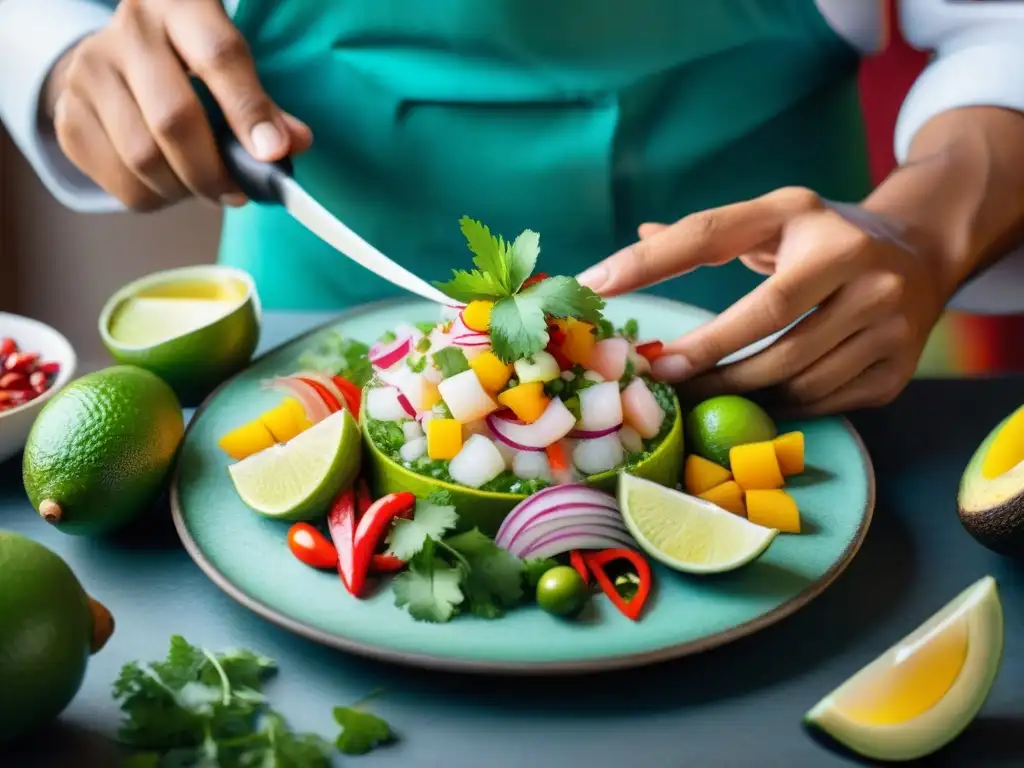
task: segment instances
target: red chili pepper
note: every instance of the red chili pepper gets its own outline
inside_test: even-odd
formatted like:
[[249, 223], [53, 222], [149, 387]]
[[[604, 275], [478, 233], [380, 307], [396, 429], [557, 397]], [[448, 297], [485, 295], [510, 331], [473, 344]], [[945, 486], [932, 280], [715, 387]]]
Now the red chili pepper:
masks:
[[333, 393], [317, 381], [303, 377], [296, 377], [301, 381], [312, 387], [318, 394], [332, 414], [342, 409], [342, 407]]
[[590, 586], [590, 574], [583, 556], [579, 550], [572, 550], [570, 553], [570, 565], [575, 569], [582, 579], [585, 585]]
[[361, 574], [356, 567], [354, 542], [356, 526], [356, 494], [352, 488], [348, 488], [336, 497], [328, 514], [328, 528], [338, 555], [337, 562], [339, 575], [347, 590], [355, 596], [359, 595], [365, 582], [365, 569]]
[[[622, 613], [633, 621], [637, 621], [651, 590], [652, 578], [650, 566], [640, 553], [634, 550], [625, 548], [617, 548], [594, 552], [583, 553], [582, 558], [595, 577], [602, 590]], [[607, 564], [619, 560], [628, 560], [636, 570], [639, 581], [636, 594], [628, 601], [624, 600], [607, 574], [604, 569]]]
[[540, 282], [548, 278], [550, 276], [545, 273], [538, 273], [528, 278], [523, 282], [522, 287], [524, 289], [530, 286]]
[[300, 522], [292, 525], [288, 532], [287, 539], [289, 548], [297, 559], [309, 566], [323, 569], [335, 567], [338, 562], [338, 553], [334, 545], [317, 529], [305, 522]]
[[373, 499], [371, 495], [365, 478], [360, 478], [357, 483], [356, 488], [356, 508], [360, 518], [364, 515], [373, 503]]
[[386, 495], [375, 501], [360, 519], [355, 535], [355, 568], [357, 573], [366, 574], [369, 570], [378, 547], [395, 518], [406, 515], [415, 508], [416, 498], [414, 494], [404, 491]]
[[555, 323], [553, 322], [548, 324], [547, 328], [550, 340], [557, 346], [561, 346], [566, 341], [567, 335], [563, 329]]
[[569, 360], [559, 347], [552, 341], [546, 346], [546, 351], [553, 356], [558, 364], [561, 371], [571, 370], [574, 366], [571, 360]]
[[333, 382], [342, 393], [351, 412], [358, 419], [360, 411], [362, 393], [359, 387], [340, 376], [335, 375], [332, 379]]
[[636, 349], [637, 353], [653, 363], [657, 358], [661, 356], [664, 344], [659, 341], [652, 341], [637, 345]]
[[[399, 571], [406, 566], [405, 562], [392, 554], [384, 552], [376, 552], [371, 559], [370, 571], [378, 573], [391, 573]], [[373, 500], [365, 480], [361, 478], [358, 483], [356, 491], [356, 506], [360, 519], [364, 516], [372, 504]], [[412, 508], [405, 513], [397, 516], [408, 517], [412, 511]]]

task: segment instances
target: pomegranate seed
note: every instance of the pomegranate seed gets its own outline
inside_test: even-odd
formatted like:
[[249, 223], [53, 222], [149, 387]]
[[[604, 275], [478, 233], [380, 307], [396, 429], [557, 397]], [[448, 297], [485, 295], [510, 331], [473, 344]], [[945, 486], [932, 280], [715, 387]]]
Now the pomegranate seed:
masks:
[[27, 402], [35, 398], [37, 394], [29, 390], [14, 390], [10, 391], [0, 391], [0, 404], [6, 403], [8, 407], [14, 407]]
[[25, 353], [14, 353], [8, 356], [5, 362], [5, 367], [7, 371], [22, 373], [28, 373], [32, 372], [40, 356], [37, 352], [27, 352]]
[[30, 388], [35, 385], [30, 384], [30, 380], [23, 373], [13, 372], [0, 375], [0, 390], [22, 390]]
[[56, 361], [49, 361], [41, 363], [38, 367], [38, 370], [49, 376], [56, 376], [60, 371], [60, 363]]
[[46, 374], [38, 370], [29, 375], [29, 382], [32, 388], [38, 393], [44, 392], [48, 387], [48, 378]]
[[0, 338], [0, 358], [6, 357], [8, 355], [18, 352], [18, 346], [14, 339], [9, 337]]

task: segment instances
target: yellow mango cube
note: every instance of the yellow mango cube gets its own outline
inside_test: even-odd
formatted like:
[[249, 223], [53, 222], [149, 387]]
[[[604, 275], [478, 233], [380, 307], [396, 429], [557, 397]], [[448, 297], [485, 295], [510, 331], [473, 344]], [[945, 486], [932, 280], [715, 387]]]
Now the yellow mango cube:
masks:
[[705, 491], [704, 493], [698, 494], [699, 498], [706, 500], [728, 511], [741, 516], [747, 515], [744, 499], [744, 492], [735, 481], [729, 480]]
[[465, 307], [462, 313], [462, 321], [469, 330], [483, 333], [489, 331], [490, 315], [494, 302], [483, 300], [474, 300]]
[[438, 386], [431, 383], [424, 386], [422, 397], [422, 410], [429, 410], [442, 401], [442, 398]]
[[684, 487], [687, 493], [698, 496], [706, 491], [733, 479], [730, 471], [713, 462], [695, 454], [690, 454], [686, 459], [684, 466]]
[[773, 441], [778, 462], [784, 477], [800, 474], [805, 470], [805, 447], [803, 433], [797, 431], [783, 434], [776, 437]]
[[762, 526], [775, 529], [785, 533], [800, 533], [801, 528], [799, 511], [795, 500], [783, 490], [779, 489], [750, 490], [746, 494], [747, 517], [749, 521]]
[[303, 409], [297, 400], [289, 397], [284, 399], [278, 406], [262, 414], [259, 419], [271, 434], [275, 441], [279, 443], [285, 443], [312, 426]]
[[275, 445], [277, 441], [267, 428], [260, 420], [256, 419], [233, 430], [220, 438], [218, 445], [227, 455], [236, 460], [241, 460], [253, 454]]
[[531, 382], [526, 384], [521, 384], [505, 391], [498, 396], [499, 403], [511, 409], [519, 420], [525, 423], [531, 423], [539, 419], [546, 409], [550, 401], [544, 392], [543, 382]]
[[427, 449], [428, 457], [432, 460], [451, 460], [460, 452], [463, 443], [462, 426], [456, 419], [433, 418], [427, 422]]
[[763, 441], [734, 446], [730, 449], [729, 458], [734, 479], [744, 491], [774, 489], [783, 487], [784, 481], [773, 441]]
[[596, 337], [594, 333], [594, 326], [589, 323], [573, 318], [557, 321], [559, 328], [564, 332], [566, 337], [561, 346], [562, 353], [572, 362], [579, 365], [586, 366], [596, 344]]
[[499, 392], [508, 382], [512, 375], [514, 369], [513, 365], [504, 363], [490, 350], [477, 356], [469, 362], [470, 367], [474, 370], [481, 384], [485, 390], [492, 394]]

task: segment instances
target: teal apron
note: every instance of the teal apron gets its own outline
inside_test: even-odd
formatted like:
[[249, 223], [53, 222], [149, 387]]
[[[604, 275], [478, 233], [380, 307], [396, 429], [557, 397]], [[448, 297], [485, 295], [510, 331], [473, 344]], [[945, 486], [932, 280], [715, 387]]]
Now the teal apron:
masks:
[[[635, 240], [637, 226], [644, 221], [671, 222], [691, 212], [755, 196], [784, 185], [804, 185], [831, 199], [858, 200], [870, 189], [856, 81], [857, 54], [831, 30], [811, 0], [439, 0], [242, 0], [233, 18], [252, 47], [262, 79], [274, 100], [312, 126], [315, 144], [296, 161], [296, 176], [323, 204], [378, 248], [427, 279], [440, 279], [470, 260], [457, 220], [467, 214], [509, 238], [529, 227], [541, 234], [540, 271], [572, 275]], [[398, 290], [350, 262], [310, 234], [280, 209], [252, 204], [226, 213], [221, 260], [252, 272], [267, 308], [336, 309], [397, 294]], [[654, 292], [720, 311], [761, 279], [736, 263], [702, 270], [658, 286]]]

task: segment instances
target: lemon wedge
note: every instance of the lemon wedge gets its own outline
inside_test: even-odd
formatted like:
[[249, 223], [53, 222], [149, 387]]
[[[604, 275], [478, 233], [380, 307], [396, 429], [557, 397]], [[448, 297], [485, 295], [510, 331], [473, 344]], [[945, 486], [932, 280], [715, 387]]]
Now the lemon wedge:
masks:
[[914, 631], [819, 702], [805, 717], [805, 722], [824, 731], [841, 744], [867, 758], [887, 761], [919, 759], [937, 750], [957, 736], [973, 720], [990, 692], [1001, 662], [1003, 643], [1003, 614], [995, 580], [990, 575], [974, 583]]
[[678, 571], [696, 574], [719, 573], [736, 569], [753, 561], [766, 550], [778, 534], [778, 530], [757, 525], [710, 502], [623, 472], [619, 478], [618, 499], [621, 512], [628, 529], [639, 545], [653, 558]]

